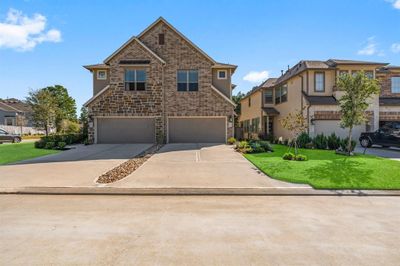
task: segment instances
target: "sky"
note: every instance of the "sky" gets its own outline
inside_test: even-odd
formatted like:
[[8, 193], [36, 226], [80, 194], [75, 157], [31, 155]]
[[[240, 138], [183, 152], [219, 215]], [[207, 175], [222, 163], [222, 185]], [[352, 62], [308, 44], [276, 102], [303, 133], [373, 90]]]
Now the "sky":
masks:
[[233, 83], [237, 84], [234, 94], [240, 91], [245, 93], [268, 77], [278, 77], [282, 71], [302, 60], [326, 60], [330, 58], [377, 61], [400, 65], [400, 0], [338, 0], [332, 1], [311, 0], [303, 1], [289, 0], [269, 1], [209, 0], [195, 1], [189, 0], [107, 1], [11, 0], [0, 0], [0, 98], [15, 97], [23, 100], [29, 91], [56, 84], [63, 85], [76, 100], [78, 109], [92, 96], [92, 77], [89, 71], [83, 68], [83, 65], [100, 63], [131, 37], [138, 34], [159, 17], [162, 16], [216, 61], [239, 65], [233, 77]]

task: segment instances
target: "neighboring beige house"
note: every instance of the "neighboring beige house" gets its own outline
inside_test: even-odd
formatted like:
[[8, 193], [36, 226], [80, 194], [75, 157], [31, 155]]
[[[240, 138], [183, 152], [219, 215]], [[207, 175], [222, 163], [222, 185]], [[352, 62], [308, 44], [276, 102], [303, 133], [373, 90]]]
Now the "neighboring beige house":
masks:
[[89, 111], [89, 140], [94, 143], [124, 143], [207, 142], [224, 143], [233, 133], [234, 104], [231, 99], [233, 86], [231, 82], [231, 77], [238, 66], [227, 64], [219, 63], [205, 53], [171, 25], [164, 18], [160, 18], [138, 35], [130, 39], [100, 64], [84, 66], [93, 73], [93, 97], [85, 103]]
[[400, 67], [389, 66], [385, 63], [332, 59], [325, 61], [301, 61], [293, 67], [288, 70], [280, 77], [276, 79], [269, 79], [247, 94], [241, 101], [241, 115], [239, 120], [244, 132], [244, 138], [256, 137], [260, 134], [269, 134], [275, 137], [291, 138], [290, 133], [280, 125], [280, 120], [291, 112], [305, 108], [304, 115], [308, 121], [308, 133], [312, 136], [322, 133], [329, 135], [333, 132], [342, 137], [346, 137], [347, 129], [340, 128], [340, 113], [337, 99], [341, 98], [342, 92], [336, 86], [337, 77], [343, 73], [353, 73], [363, 70], [369, 77], [379, 79], [381, 87], [381, 94], [373, 98], [367, 111], [368, 122], [354, 129], [353, 136], [357, 139], [362, 131], [376, 131], [383, 123], [391, 121], [400, 121]]

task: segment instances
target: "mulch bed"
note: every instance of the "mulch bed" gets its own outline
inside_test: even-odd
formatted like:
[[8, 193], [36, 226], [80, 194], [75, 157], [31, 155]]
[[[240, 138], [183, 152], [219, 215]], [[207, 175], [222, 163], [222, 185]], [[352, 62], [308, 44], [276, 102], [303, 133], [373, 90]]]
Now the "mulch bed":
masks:
[[112, 183], [122, 179], [132, 173], [137, 169], [145, 162], [164, 145], [155, 145], [133, 158], [123, 163], [98, 177], [96, 182], [104, 184], [108, 183]]

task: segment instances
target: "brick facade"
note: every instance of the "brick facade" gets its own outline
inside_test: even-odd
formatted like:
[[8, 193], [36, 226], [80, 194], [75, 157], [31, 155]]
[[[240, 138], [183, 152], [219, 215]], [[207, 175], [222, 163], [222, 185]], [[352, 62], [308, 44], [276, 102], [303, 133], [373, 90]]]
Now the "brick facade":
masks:
[[379, 116], [381, 121], [400, 121], [400, 112], [392, 111], [388, 111], [386, 112], [380, 112]]
[[[96, 116], [149, 116], [156, 117], [156, 138], [158, 142], [165, 142], [168, 116], [224, 116], [231, 117], [234, 113], [233, 106], [219, 95], [211, 88], [212, 82], [212, 68], [213, 62], [197, 50], [183, 38], [162, 21], [160, 21], [140, 37], [140, 41], [167, 63], [163, 66], [159, 60], [137, 42], [133, 41], [110, 60], [110, 88], [89, 105], [89, 114], [92, 120]], [[147, 76], [146, 91], [126, 91], [124, 87], [124, 72], [126, 67], [119, 65], [120, 59], [150, 60], [150, 65], [145, 67]], [[198, 70], [199, 76], [199, 89], [195, 92], [177, 92], [177, 71], [181, 70], [192, 69]], [[94, 123], [89, 123], [93, 126], [89, 130], [89, 141], [94, 142]], [[165, 45], [158, 45], [158, 36], [162, 32], [165, 37]], [[233, 127], [228, 127], [228, 137], [233, 136]]]
[[376, 78], [377, 78], [379, 82], [381, 87], [381, 91], [380, 96], [383, 97], [400, 97], [400, 93], [392, 93], [391, 88], [391, 78], [394, 77], [400, 77], [400, 70], [396, 71], [385, 70], [381, 70], [376, 72]]
[[[339, 120], [341, 119], [341, 115], [339, 111], [315, 111], [314, 114], [314, 120]], [[369, 121], [372, 121], [373, 117], [373, 112], [371, 111], [366, 111], [365, 114], [366, 116]]]

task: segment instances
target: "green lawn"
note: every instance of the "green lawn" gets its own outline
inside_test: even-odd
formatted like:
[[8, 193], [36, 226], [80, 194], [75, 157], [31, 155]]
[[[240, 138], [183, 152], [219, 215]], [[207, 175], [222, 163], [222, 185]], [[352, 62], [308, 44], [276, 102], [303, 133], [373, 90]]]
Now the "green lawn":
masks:
[[10, 163], [42, 156], [50, 154], [55, 154], [61, 151], [54, 150], [38, 149], [34, 148], [34, 142], [26, 142], [28, 143], [8, 144], [0, 144], [0, 165]]
[[273, 178], [294, 183], [301, 183], [308, 184], [317, 189], [400, 189], [400, 161], [396, 161], [369, 155], [356, 154], [355, 156], [349, 157], [341, 155], [337, 155], [334, 151], [322, 150], [300, 149], [300, 152], [308, 157], [308, 161], [302, 162], [282, 160], [282, 155], [287, 151], [288, 147], [281, 145], [273, 145], [274, 149], [272, 153], [249, 154], [243, 155], [262, 171], [269, 176]]

